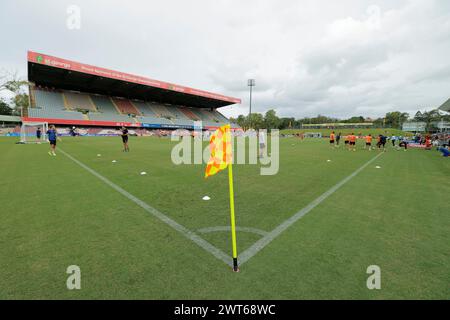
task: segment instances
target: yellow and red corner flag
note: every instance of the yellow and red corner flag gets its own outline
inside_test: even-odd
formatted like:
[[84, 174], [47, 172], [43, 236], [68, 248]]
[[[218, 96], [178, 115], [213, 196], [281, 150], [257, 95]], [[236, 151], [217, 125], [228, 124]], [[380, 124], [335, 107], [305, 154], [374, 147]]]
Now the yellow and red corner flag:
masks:
[[225, 125], [216, 130], [210, 137], [210, 158], [207, 164], [205, 174], [205, 178], [214, 175], [220, 171], [226, 169], [231, 162], [232, 157], [231, 142], [230, 125]]
[[237, 259], [236, 231], [235, 224], [234, 199], [233, 183], [232, 164], [233, 157], [231, 139], [231, 128], [229, 124], [218, 128], [210, 137], [210, 157], [205, 172], [205, 178], [212, 176], [228, 167], [229, 177], [229, 188], [230, 204], [231, 224], [232, 244], [233, 266], [233, 271], [237, 272], [239, 271]]

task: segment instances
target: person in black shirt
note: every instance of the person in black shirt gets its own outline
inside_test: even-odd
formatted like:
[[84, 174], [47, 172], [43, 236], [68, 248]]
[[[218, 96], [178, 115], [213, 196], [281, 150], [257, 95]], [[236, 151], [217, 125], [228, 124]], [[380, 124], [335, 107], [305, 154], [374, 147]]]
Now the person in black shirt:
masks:
[[378, 141], [377, 145], [380, 150], [382, 146], [384, 153], [386, 150], [385, 144], [386, 146], [387, 137], [381, 134], [379, 136], [379, 143]]
[[121, 135], [123, 143], [124, 148], [123, 151], [125, 152], [129, 152], [128, 139], [128, 130], [123, 126], [121, 129]]
[[39, 126], [36, 132], [36, 136], [37, 140], [41, 140], [41, 136], [42, 132]]
[[339, 147], [339, 143], [341, 138], [341, 132], [339, 132], [336, 137], [336, 146]]

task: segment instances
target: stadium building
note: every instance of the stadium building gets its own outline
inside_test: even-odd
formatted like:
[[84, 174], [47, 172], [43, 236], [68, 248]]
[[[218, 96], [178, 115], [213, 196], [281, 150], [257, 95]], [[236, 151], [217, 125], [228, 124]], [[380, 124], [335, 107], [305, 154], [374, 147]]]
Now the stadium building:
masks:
[[449, 99], [439, 107], [439, 110], [447, 112], [450, 112], [450, 99]]
[[[240, 99], [174, 84], [67, 60], [47, 55], [28, 51], [28, 74], [30, 103], [29, 108], [23, 110], [22, 121], [27, 122], [46, 122], [60, 126], [80, 126], [89, 128], [94, 133], [99, 131], [103, 128], [111, 128], [123, 126], [138, 128], [159, 129], [194, 129], [195, 121], [202, 121], [203, 129], [214, 130], [230, 121], [217, 110], [221, 107], [241, 103]], [[238, 129], [237, 125], [232, 125], [233, 129]]]

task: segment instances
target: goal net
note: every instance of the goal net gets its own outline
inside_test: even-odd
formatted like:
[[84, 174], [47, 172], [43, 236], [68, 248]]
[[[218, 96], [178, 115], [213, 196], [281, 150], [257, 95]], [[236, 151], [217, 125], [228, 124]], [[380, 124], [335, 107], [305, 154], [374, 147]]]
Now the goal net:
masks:
[[20, 142], [23, 143], [35, 143], [48, 142], [47, 138], [48, 124], [47, 122], [23, 122], [21, 127]]

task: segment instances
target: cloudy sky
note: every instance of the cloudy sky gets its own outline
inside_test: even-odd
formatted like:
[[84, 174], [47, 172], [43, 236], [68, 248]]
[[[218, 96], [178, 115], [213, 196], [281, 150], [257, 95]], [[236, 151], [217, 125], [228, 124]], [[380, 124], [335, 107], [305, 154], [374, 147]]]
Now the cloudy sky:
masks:
[[[450, 0], [444, 0], [207, 0], [138, 0], [52, 1], [0, 0], [0, 21], [2, 32], [0, 51], [0, 68], [15, 70], [26, 77], [26, 51], [31, 50], [86, 63], [237, 97], [242, 99], [242, 104], [221, 109], [228, 117], [248, 112], [247, 78], [256, 78], [253, 109], [260, 113], [272, 108], [281, 116], [301, 117], [322, 114], [339, 118], [360, 115], [375, 117], [394, 109], [412, 113], [417, 110], [437, 107], [450, 97]], [[80, 10], [80, 29], [68, 29], [68, 8], [75, 4]]]

